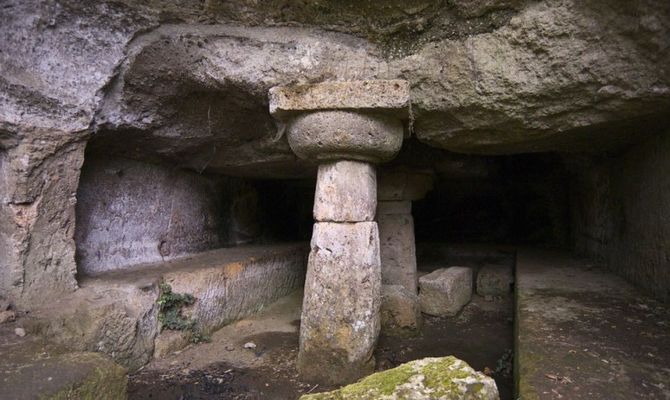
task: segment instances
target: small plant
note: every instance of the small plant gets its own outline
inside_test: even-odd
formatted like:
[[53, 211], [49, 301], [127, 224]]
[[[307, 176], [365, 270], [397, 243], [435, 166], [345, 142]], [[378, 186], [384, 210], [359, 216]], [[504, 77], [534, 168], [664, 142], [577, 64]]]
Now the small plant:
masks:
[[174, 293], [170, 285], [164, 283], [160, 285], [161, 294], [157, 302], [160, 308], [158, 318], [161, 323], [161, 329], [176, 330], [190, 330], [195, 326], [195, 321], [182, 315], [182, 307], [191, 305], [195, 302], [195, 298], [190, 294], [186, 294]]
[[211, 338], [196, 328], [196, 321], [182, 314], [182, 308], [196, 303], [193, 295], [186, 293], [175, 293], [169, 284], [163, 283], [159, 285], [161, 293], [157, 302], [159, 309], [158, 319], [161, 324], [161, 329], [190, 332], [190, 340], [192, 343], [209, 342]]
[[211, 342], [211, 337], [201, 331], [193, 331], [191, 336], [189, 340], [190, 342], [195, 344], [202, 343], [207, 343]]

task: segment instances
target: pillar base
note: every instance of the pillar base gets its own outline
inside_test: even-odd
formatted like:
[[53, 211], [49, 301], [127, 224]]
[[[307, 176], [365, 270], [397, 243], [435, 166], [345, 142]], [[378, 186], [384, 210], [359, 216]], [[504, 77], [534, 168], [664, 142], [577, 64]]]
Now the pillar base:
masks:
[[422, 317], [418, 295], [410, 293], [403, 285], [382, 285], [382, 292], [381, 322], [383, 334], [388, 336], [405, 337], [415, 336], [419, 334], [422, 326]]

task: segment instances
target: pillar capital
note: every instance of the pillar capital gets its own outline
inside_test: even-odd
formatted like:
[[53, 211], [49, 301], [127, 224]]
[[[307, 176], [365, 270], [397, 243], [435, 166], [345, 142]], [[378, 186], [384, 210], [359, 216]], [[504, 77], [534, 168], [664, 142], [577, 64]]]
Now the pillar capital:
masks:
[[404, 135], [404, 121], [409, 118], [410, 109], [409, 84], [403, 80], [371, 80], [365, 81], [327, 82], [312, 84], [270, 88], [270, 111], [273, 116], [287, 125], [287, 134], [290, 147], [300, 158], [318, 160], [331, 160], [348, 159], [376, 163], [388, 161], [394, 157], [400, 149]]

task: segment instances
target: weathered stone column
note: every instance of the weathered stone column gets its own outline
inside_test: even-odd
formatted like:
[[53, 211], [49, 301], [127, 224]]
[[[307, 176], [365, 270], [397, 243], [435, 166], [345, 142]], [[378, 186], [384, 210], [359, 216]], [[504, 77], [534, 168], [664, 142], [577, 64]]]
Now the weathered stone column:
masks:
[[378, 189], [378, 196], [377, 219], [379, 225], [381, 240], [382, 277], [384, 284], [397, 285], [402, 285], [416, 295], [418, 284], [413, 218], [411, 209], [412, 201], [421, 200], [432, 187], [433, 178], [430, 171], [421, 171], [396, 170], [382, 173], [379, 180]]
[[374, 220], [377, 203], [376, 171], [372, 164], [387, 161], [399, 151], [403, 138], [403, 120], [409, 116], [409, 87], [407, 81], [359, 81], [355, 82], [335, 82], [270, 89], [270, 110], [273, 115], [287, 124], [288, 141], [292, 149], [299, 157], [319, 161], [314, 210], [315, 221], [309, 257], [301, 322], [298, 369], [303, 379], [339, 384], [351, 382], [374, 371], [373, 351], [380, 329], [381, 271], [378, 226]]
[[378, 193], [377, 219], [380, 235], [380, 247], [382, 271], [382, 281], [384, 285], [383, 328], [386, 334], [395, 335], [410, 335], [418, 332], [421, 325], [421, 317], [417, 290], [418, 284], [416, 254], [413, 217], [411, 211], [412, 201], [421, 199], [432, 187], [432, 175], [428, 172], [401, 170], [395, 170], [380, 174]]

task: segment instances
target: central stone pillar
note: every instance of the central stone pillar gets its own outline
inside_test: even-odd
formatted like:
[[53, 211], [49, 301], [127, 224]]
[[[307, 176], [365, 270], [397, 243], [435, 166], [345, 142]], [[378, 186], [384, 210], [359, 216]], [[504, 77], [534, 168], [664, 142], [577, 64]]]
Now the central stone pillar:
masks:
[[374, 371], [373, 351], [380, 331], [381, 277], [380, 244], [377, 224], [374, 220], [377, 204], [377, 184], [374, 164], [390, 160], [400, 149], [403, 138], [403, 120], [407, 119], [409, 110], [409, 86], [407, 81], [379, 81], [335, 82], [270, 89], [270, 112], [286, 124], [289, 144], [298, 157], [319, 161], [314, 208], [315, 223], [312, 237], [301, 320], [298, 369], [303, 379], [336, 384], [348, 383]]

